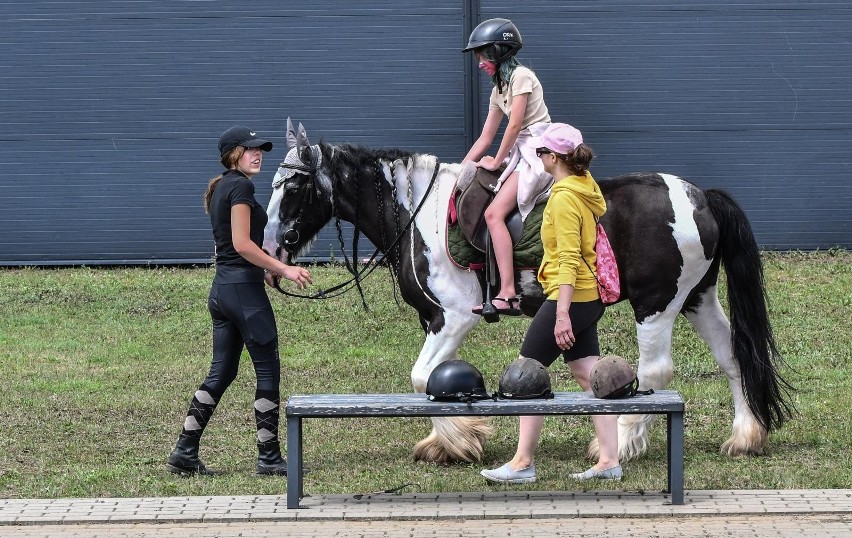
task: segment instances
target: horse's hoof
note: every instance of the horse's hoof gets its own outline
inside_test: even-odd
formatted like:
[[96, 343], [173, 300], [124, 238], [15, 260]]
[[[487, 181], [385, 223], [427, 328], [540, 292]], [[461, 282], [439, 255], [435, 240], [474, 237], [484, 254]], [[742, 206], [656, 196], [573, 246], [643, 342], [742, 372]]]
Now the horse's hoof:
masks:
[[486, 417], [433, 417], [433, 429], [429, 436], [423, 439], [415, 445], [412, 453], [414, 460], [440, 464], [464, 462], [471, 463], [481, 460], [484, 452], [484, 442], [492, 433], [492, 429]]
[[763, 441], [755, 445], [750, 442], [743, 442], [743, 440], [732, 437], [723, 443], [720, 449], [720, 453], [729, 457], [734, 458], [752, 456], [760, 456], [764, 454], [765, 450]]

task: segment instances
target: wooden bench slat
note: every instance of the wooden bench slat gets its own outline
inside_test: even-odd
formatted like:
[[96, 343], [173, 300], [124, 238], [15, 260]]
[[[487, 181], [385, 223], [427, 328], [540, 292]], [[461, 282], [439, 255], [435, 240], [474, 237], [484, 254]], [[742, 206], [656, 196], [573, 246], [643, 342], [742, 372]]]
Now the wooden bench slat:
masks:
[[683, 398], [675, 391], [660, 390], [651, 395], [639, 395], [629, 398], [609, 400], [595, 398], [591, 393], [579, 392], [559, 392], [551, 399], [517, 400], [480, 400], [469, 403], [429, 401], [426, 395], [417, 393], [385, 394], [328, 394], [294, 395], [289, 398], [285, 408], [285, 416], [316, 417], [369, 417], [395, 416], [406, 417], [441, 416], [475, 416], [573, 414], [663, 414], [673, 412], [684, 412]]

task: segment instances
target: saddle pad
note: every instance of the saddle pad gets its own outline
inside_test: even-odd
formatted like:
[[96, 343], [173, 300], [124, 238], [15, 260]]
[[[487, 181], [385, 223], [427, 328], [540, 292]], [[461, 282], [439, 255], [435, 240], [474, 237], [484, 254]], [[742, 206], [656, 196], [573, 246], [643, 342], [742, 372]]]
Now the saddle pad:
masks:
[[[544, 209], [546, 204], [542, 203], [536, 206], [524, 222], [522, 235], [514, 250], [514, 264], [516, 268], [539, 268], [543, 255], [543, 247], [541, 241], [540, 230], [542, 222]], [[482, 269], [485, 261], [484, 254], [472, 246], [465, 238], [457, 222], [447, 226], [447, 244], [448, 254], [455, 264], [463, 268], [475, 270]]]

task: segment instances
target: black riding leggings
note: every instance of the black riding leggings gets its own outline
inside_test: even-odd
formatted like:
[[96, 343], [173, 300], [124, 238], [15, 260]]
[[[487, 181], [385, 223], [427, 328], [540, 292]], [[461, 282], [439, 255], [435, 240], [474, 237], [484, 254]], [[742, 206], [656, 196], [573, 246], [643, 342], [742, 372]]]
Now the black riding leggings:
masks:
[[280, 378], [280, 362], [278, 350], [277, 328], [271, 304], [262, 283], [247, 283], [221, 284], [213, 283], [208, 300], [208, 308], [212, 317], [213, 333], [213, 357], [210, 370], [204, 384], [216, 394], [221, 396], [237, 376], [240, 357], [244, 344], [248, 350], [254, 365], [257, 381], [257, 390], [278, 393]]

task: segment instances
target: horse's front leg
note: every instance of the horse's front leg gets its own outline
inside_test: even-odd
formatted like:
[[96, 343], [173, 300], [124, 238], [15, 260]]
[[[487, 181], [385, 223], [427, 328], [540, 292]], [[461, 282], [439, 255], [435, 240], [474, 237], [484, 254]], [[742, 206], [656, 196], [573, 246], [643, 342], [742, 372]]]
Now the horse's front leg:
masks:
[[[414, 460], [440, 463], [463, 462], [472, 462], [480, 460], [484, 451], [484, 441], [491, 433], [492, 429], [487, 419], [482, 417], [432, 417], [433, 428], [429, 436], [417, 443], [413, 449]], [[434, 367], [447, 360], [458, 359], [457, 351], [466, 335], [478, 323], [479, 317], [471, 314], [444, 312], [444, 326], [437, 333], [427, 333], [426, 340], [412, 371], [412, 383], [416, 392], [425, 393], [429, 375]]]
[[[673, 378], [672, 337], [674, 322], [678, 313], [678, 308], [670, 307], [666, 311], [647, 318], [636, 325], [639, 351], [638, 377], [640, 390], [667, 388]], [[619, 458], [623, 463], [641, 455], [647, 450], [649, 430], [655, 419], [655, 415], [641, 414], [619, 415], [618, 424]], [[589, 445], [588, 454], [589, 459], [597, 461], [599, 457], [598, 441], [596, 437]]]
[[733, 398], [734, 408], [734, 417], [731, 437], [721, 445], [721, 452], [729, 456], [759, 455], [763, 453], [768, 435], [767, 430], [757, 421], [749, 407], [742, 386], [740, 370], [732, 352], [730, 324], [718, 299], [716, 286], [706, 291], [700, 298], [699, 304], [693, 311], [684, 313], [686, 317], [709, 347], [718, 365], [727, 377]]

